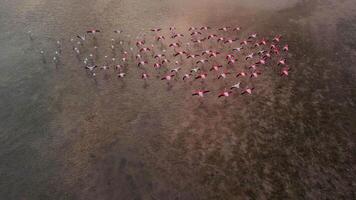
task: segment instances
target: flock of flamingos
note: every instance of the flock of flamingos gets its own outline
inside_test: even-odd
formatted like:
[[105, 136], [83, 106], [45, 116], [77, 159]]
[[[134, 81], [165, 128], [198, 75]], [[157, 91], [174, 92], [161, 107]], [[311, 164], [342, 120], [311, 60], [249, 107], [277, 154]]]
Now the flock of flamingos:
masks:
[[[290, 68], [287, 63], [288, 52], [289, 48], [288, 44], [282, 44], [282, 35], [275, 35], [270, 39], [260, 37], [258, 33], [253, 33], [243, 36], [240, 27], [228, 27], [214, 28], [204, 26], [200, 27], [191, 27], [183, 33], [172, 27], [165, 29], [155, 28], [140, 34], [134, 38], [120, 30], [115, 30], [112, 34], [116, 36], [110, 40], [109, 55], [99, 56], [98, 38], [103, 37], [103, 31], [95, 29], [87, 31], [82, 35], [78, 35], [70, 40], [73, 53], [86, 71], [88, 76], [95, 79], [101, 73], [113, 73], [122, 81], [128, 76], [135, 76], [146, 84], [153, 79], [164, 82], [171, 87], [178, 82], [183, 82], [192, 86], [192, 95], [199, 97], [212, 96], [214, 92], [218, 98], [225, 98], [234, 95], [252, 95], [254, 90], [253, 81], [264, 74], [269, 69], [275, 72], [276, 76], [285, 77], [289, 75]], [[61, 42], [57, 40], [57, 48], [51, 60], [58, 66], [61, 61], [62, 47]], [[221, 91], [213, 91], [207, 87], [209, 82], [223, 86]], [[131, 68], [136, 68], [138, 72], [130, 72]], [[44, 60], [45, 52], [41, 51]]]

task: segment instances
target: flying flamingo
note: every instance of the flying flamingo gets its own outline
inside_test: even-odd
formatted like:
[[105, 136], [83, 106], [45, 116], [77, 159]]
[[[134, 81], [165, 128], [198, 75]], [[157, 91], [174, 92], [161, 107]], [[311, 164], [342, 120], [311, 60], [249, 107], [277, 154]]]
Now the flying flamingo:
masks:
[[240, 87], [241, 82], [239, 82], [237, 83], [233, 85], [232, 85], [230, 89], [232, 90], [233, 89], [239, 89]]
[[178, 43], [172, 43], [168, 46], [171, 47], [180, 47], [180, 44]]
[[175, 74], [171, 74], [166, 76], [162, 78], [161, 79], [161, 80], [165, 80], [169, 81], [173, 79], [172, 78], [176, 75]]
[[257, 78], [261, 73], [262, 72], [256, 71], [255, 71], [251, 73], [250, 78]]
[[289, 67], [285, 67], [283, 68], [282, 68], [280, 76], [288, 76], [289, 74], [290, 68]]
[[184, 37], [184, 35], [182, 34], [176, 34], [174, 35], [170, 38], [174, 38], [172, 39], [179, 37]]
[[233, 51], [237, 51], [238, 52], [242, 51], [243, 47], [236, 47], [238, 48], [233, 48]]
[[204, 74], [201, 74], [195, 77], [195, 79], [202, 79], [202, 80], [207, 78], [207, 74], [206, 73], [202, 73]]
[[118, 79], [119, 78], [122, 78], [126, 76], [126, 74], [124, 73], [121, 73], [117, 74]]
[[229, 97], [232, 92], [231, 90], [229, 91], [225, 91], [221, 92], [218, 96], [218, 98], [223, 97]]
[[283, 51], [288, 52], [289, 50], [289, 45], [287, 44], [283, 47]]
[[192, 36], [197, 35], [201, 35], [202, 33], [198, 31], [195, 31], [190, 34]]
[[88, 30], [87, 33], [91, 34], [95, 34], [101, 32], [101, 31], [97, 29], [92, 29], [94, 30]]
[[243, 76], [244, 77], [248, 75], [243, 71], [242, 71], [240, 72], [236, 75], [236, 77]]
[[187, 57], [187, 59], [191, 58], [195, 58], [200, 56], [201, 55], [193, 54], [189, 54]]
[[138, 67], [142, 65], [143, 66], [149, 63], [146, 61], [140, 61], [137, 65]]
[[186, 74], [183, 76], [183, 80], [190, 79], [192, 75], [193, 74]]
[[213, 65], [209, 71], [214, 71], [212, 70], [217, 71], [224, 66], [220, 65]]
[[152, 32], [158, 32], [162, 30], [161, 28], [154, 28], [156, 29], [151, 29]]
[[229, 27], [221, 27], [223, 28], [219, 28], [218, 30], [226, 32], [227, 31], [229, 31], [227, 30], [231, 28]]
[[276, 35], [273, 40], [275, 42], [279, 43], [282, 37], [281, 35]]
[[156, 39], [156, 41], [164, 40], [166, 38], [163, 36], [158, 36]]
[[286, 59], [281, 59], [278, 63], [278, 65], [286, 65]]
[[197, 67], [190, 70], [192, 71], [189, 72], [194, 73], [192, 72], [196, 73], [201, 70], [199, 69], [201, 68]]
[[235, 64], [236, 61], [237, 63], [238, 59], [230, 59], [228, 62], [229, 66], [231, 63], [232, 65]]
[[195, 63], [198, 64], [200, 63], [203, 64], [207, 62], [209, 61], [205, 59], [200, 59], [202, 60], [199, 60]]
[[195, 96], [204, 97], [205, 94], [211, 92], [208, 90], [199, 90], [194, 92], [193, 91], [192, 96]]
[[146, 73], [143, 73], [141, 76], [141, 77], [143, 80], [147, 80], [149, 77], [150, 76]]
[[241, 91], [241, 95], [247, 94], [251, 95], [253, 90], [254, 90], [254, 87], [250, 88], [249, 87], [247, 88], [242, 92]]
[[248, 38], [249, 39], [253, 39], [257, 38], [257, 33], [255, 33], [251, 34]]
[[228, 72], [224, 72], [222, 73], [218, 76], [218, 79], [222, 78], [224, 79], [228, 76], [226, 75], [232, 74]]
[[172, 72], [177, 73], [178, 73], [178, 71], [182, 68], [178, 67], [177, 68], [171, 69], [171, 73], [174, 73]]
[[217, 35], [213, 34], [210, 35], [206, 38], [211, 39], [217, 37]]
[[254, 53], [250, 53], [252, 54], [247, 55], [245, 59], [245, 60], [252, 59], [255, 54]]

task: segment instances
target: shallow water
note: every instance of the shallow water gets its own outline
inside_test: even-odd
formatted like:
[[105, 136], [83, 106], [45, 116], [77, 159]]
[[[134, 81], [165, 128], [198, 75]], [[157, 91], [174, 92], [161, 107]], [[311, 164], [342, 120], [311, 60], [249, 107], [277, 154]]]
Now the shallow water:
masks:
[[[172, 1], [125, 0], [119, 1], [70, 0], [58, 1], [34, 0], [0, 1], [0, 58], [1, 62], [0, 85], [0, 199], [275, 199], [355, 199], [355, 142], [356, 118], [355, 114], [356, 88], [355, 74], [356, 36], [356, 4], [353, 0], [335, 1], [299, 1], [229, 0]], [[269, 75], [256, 82], [256, 94], [245, 98], [237, 97], [226, 102], [209, 99], [202, 104], [190, 97], [190, 87], [177, 83], [170, 91], [160, 82], [151, 82], [147, 88], [143, 88], [143, 83], [132, 77], [124, 85], [111, 77], [98, 76], [96, 83], [83, 72], [75, 58], [70, 55], [69, 37], [93, 27], [105, 30], [123, 29], [133, 36], [153, 27], [175, 25], [179, 28], [204, 25], [217, 26], [223, 24], [238, 24], [246, 28], [246, 33], [257, 31], [269, 36], [280, 32], [291, 47], [289, 59], [293, 70], [289, 79], [279, 79]], [[57, 68], [47, 60], [53, 55], [56, 40], [63, 41], [63, 61]], [[112, 35], [105, 34], [96, 41], [104, 47]], [[43, 64], [39, 50], [45, 49], [47, 62]], [[33, 39], [26, 33], [32, 31]], [[100, 52], [101, 56], [108, 52]]]

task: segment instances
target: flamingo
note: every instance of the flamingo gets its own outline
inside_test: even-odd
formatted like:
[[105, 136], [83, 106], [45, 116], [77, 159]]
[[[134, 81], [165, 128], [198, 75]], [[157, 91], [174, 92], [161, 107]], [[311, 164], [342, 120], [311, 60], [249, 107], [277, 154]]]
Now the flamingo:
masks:
[[161, 28], [155, 28], [150, 30], [153, 32], [158, 32], [162, 30]]
[[209, 71], [214, 71], [212, 70], [217, 71], [224, 66], [220, 65], [213, 65]]
[[163, 59], [161, 63], [163, 64], [168, 63], [170, 63], [170, 60], [166, 59]]
[[161, 80], [165, 80], [169, 81], [173, 79], [172, 78], [176, 75], [175, 74], [171, 74], [166, 76], [162, 78], [161, 79]]
[[287, 52], [288, 50], [289, 52], [289, 45], [287, 44], [283, 47], [283, 51]]
[[208, 90], [199, 90], [194, 92], [193, 91], [192, 96], [195, 96], [204, 97], [205, 94], [211, 92]]
[[258, 55], [262, 55], [267, 52], [266, 50], [262, 50], [257, 53]]
[[153, 57], [156, 59], [158, 59], [156, 58], [160, 59], [166, 56], [164, 55], [166, 54], [158, 54]]
[[226, 57], [227, 60], [233, 59], [234, 57], [234, 55], [230, 54], [229, 53]]
[[86, 37], [85, 39], [85, 36], [76, 35], [78, 36], [76, 37], [83, 41], [85, 41]]
[[142, 48], [141, 47], [140, 52], [146, 52], [151, 51], [151, 49], [149, 48], [144, 47], [146, 48]]
[[255, 71], [251, 73], [250, 78], [254, 78], [252, 77], [257, 78], [261, 73], [262, 72]]
[[198, 31], [195, 31], [190, 34], [192, 36], [197, 35], [201, 35], [202, 33]]
[[166, 38], [163, 36], [158, 36], [156, 39], [156, 41], [164, 40]]
[[216, 56], [220, 54], [220, 52], [211, 52], [209, 56], [210, 57], [218, 57]]
[[237, 51], [238, 52], [242, 51], [243, 47], [236, 47], [238, 48], [233, 48], [233, 51]]
[[209, 54], [210, 54], [214, 51], [210, 50], [206, 50], [202, 52], [202, 55]]
[[229, 31], [227, 30], [231, 28], [229, 27], [221, 27], [223, 28], [219, 28], [218, 30], [226, 32], [227, 31]]
[[208, 74], [204, 73], [202, 74], [201, 74], [195, 77], [195, 79], [206, 79]]
[[250, 41], [246, 40], [244, 40], [239, 44], [243, 46], [248, 44]]
[[176, 34], [174, 35], [170, 38], [174, 38], [172, 39], [179, 37], [184, 37], [184, 35], [182, 34]]
[[217, 42], [224, 42], [225, 38], [223, 37], [219, 37], [217, 40]]
[[206, 38], [211, 39], [217, 37], [217, 35], [213, 34], [210, 35]]
[[281, 35], [276, 35], [273, 40], [275, 42], [279, 43], [282, 37]]
[[286, 59], [281, 59], [278, 63], [278, 65], [286, 65]]
[[254, 64], [250, 66], [249, 65], [249, 69], [251, 69], [256, 70], [257, 66]]
[[201, 30], [206, 30], [211, 29], [211, 28], [207, 26], [204, 26], [199, 29]]
[[142, 65], [143, 66], [149, 63], [146, 61], [140, 61], [137, 65], [138, 67]]
[[192, 68], [190, 72], [193, 73], [193, 72], [196, 73], [201, 70], [200, 69], [199, 67], [195, 67], [197, 68]]
[[145, 43], [145, 41], [137, 41], [136, 43], [136, 47], [137, 45], [138, 47], [144, 45]]
[[246, 88], [242, 93], [241, 91], [241, 95], [247, 94], [251, 95], [253, 90], [254, 90], [254, 87], [250, 88]]
[[103, 66], [101, 66], [100, 69], [103, 70], [107, 70], [111, 67], [105, 65]]
[[228, 64], [236, 64], [234, 63], [238, 61], [238, 59], [230, 59], [228, 62]]
[[126, 76], [126, 73], [121, 73], [117, 74], [117, 76], [118, 78], [122, 78]]
[[247, 55], [245, 59], [245, 60], [252, 59], [254, 57], [254, 53], [250, 53], [252, 54]]
[[142, 59], [142, 56], [139, 54], [136, 55], [136, 60], [138, 60]]
[[253, 39], [257, 38], [257, 33], [255, 33], [251, 34], [248, 38], [249, 39]]
[[258, 65], [260, 64], [265, 65], [266, 63], [266, 61], [264, 59], [260, 59], [259, 61], [254, 64]]
[[292, 70], [288, 67], [283, 67], [285, 68], [282, 68], [280, 76], [288, 76], [289, 75], [289, 71]]
[[141, 78], [141, 79], [146, 80], [150, 77], [149, 76], [147, 73], [142, 73]]
[[87, 33], [92, 34], [98, 33], [101, 32], [101, 31], [97, 29], [92, 29], [94, 30], [88, 30]]
[[115, 67], [116, 70], [118, 70], [122, 69], [122, 66], [119, 64], [118, 63]]
[[236, 76], [237, 77], [241, 76], [245, 77], [247, 74], [243, 71], [239, 72]]
[[263, 59], [270, 59], [271, 58], [271, 54], [270, 53], [266, 53], [263, 57]]
[[264, 38], [258, 43], [261, 45], [266, 45], [268, 41]]
[[180, 44], [178, 43], [172, 43], [168, 46], [171, 47], [180, 47]]
[[240, 87], [241, 82], [239, 82], [237, 83], [233, 85], [232, 85], [230, 89], [232, 90], [233, 89], [239, 89]]
[[218, 79], [222, 78], [224, 79], [228, 76], [226, 75], [232, 74], [228, 72], [224, 72], [222, 73], [218, 76]]
[[[98, 67], [95, 65], [93, 66], [86, 66], [85, 68], [90, 70], [88, 71], [92, 71], [96, 68]], [[55, 57], [54, 56], [54, 58], [55, 58]]]
[[225, 91], [221, 92], [218, 96], [218, 98], [223, 97], [229, 97], [232, 92], [231, 90], [229, 91]]
[[207, 62], [209, 61], [205, 59], [200, 59], [202, 60], [199, 60], [195, 63], [198, 64], [200, 63], [203, 64]]
[[203, 39], [191, 40], [195, 43], [198, 43], [199, 44], [205, 41], [207, 39], [205, 38], [201, 38]]
[[171, 69], [171, 73], [174, 73], [172, 72], [177, 73], [178, 73], [178, 71], [182, 68], [178, 67], [177, 68]]
[[230, 44], [238, 40], [237, 38], [235, 39], [229, 39], [224, 42], [225, 44], [228, 43]]
[[161, 68], [161, 64], [159, 63], [154, 63], [154, 68], [157, 69]]
[[200, 56], [201, 55], [193, 54], [189, 54], [187, 57], [187, 59], [191, 58], [195, 58]]
[[232, 30], [235, 31], [240, 31], [241, 29], [241, 27], [236, 27]]
[[183, 80], [189, 79], [192, 75], [193, 74], [186, 74], [183, 76]]
[[180, 51], [176, 53], [175, 52], [174, 57], [175, 57], [179, 55], [183, 55], [187, 53], [184, 51]]

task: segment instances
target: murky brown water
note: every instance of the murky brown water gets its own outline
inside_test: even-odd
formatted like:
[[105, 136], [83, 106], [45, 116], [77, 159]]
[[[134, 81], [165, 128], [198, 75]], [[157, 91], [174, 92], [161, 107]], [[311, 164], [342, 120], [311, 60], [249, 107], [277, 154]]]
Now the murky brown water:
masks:
[[[58, 1], [34, 0], [0, 1], [0, 58], [1, 62], [0, 85], [0, 199], [219, 199], [355, 199], [355, 142], [356, 118], [355, 114], [356, 88], [355, 74], [356, 42], [356, 4], [353, 0], [335, 1], [300, 1], [228, 0], [222, 1], [200, 0], [193, 3], [187, 0], [173, 1], [124, 0], [118, 1], [70, 0]], [[245, 98], [238, 97], [225, 102], [208, 99], [203, 105], [190, 96], [190, 88], [183, 84], [177, 84], [169, 91], [163, 83], [153, 82], [144, 90], [143, 83], [131, 76], [124, 85], [112, 77], [97, 76], [97, 85], [85, 74], [71, 54], [70, 37], [89, 28], [96, 27], [105, 30], [123, 29], [133, 36], [152, 27], [174, 25], [180, 28], [203, 25], [218, 26], [222, 24], [238, 24], [246, 28], [246, 33], [257, 31], [269, 36], [280, 32], [291, 47], [289, 59], [294, 71], [287, 80], [264, 75], [256, 84], [256, 94]], [[47, 58], [53, 55], [56, 40], [63, 41], [63, 63], [56, 69], [53, 64], [42, 62], [39, 50], [45, 48]], [[111, 35], [104, 33], [103, 37], [98, 39], [98, 45], [106, 46]], [[28, 30], [33, 32], [33, 41], [29, 41]]]

